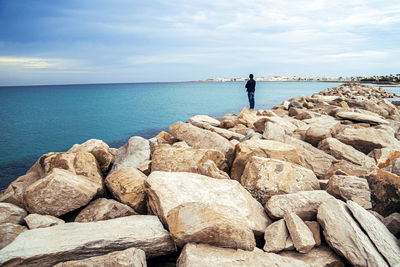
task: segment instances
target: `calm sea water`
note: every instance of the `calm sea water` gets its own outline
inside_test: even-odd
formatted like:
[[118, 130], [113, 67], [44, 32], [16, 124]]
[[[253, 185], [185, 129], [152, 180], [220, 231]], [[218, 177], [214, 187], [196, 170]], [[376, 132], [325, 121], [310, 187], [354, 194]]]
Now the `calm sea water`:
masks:
[[[248, 100], [243, 83], [236, 82], [220, 83], [205, 83], [188, 82], [184, 83], [152, 83], [43, 86], [0, 87], [0, 189], [4, 189], [13, 180], [26, 172], [41, 155], [50, 152], [67, 151], [74, 143], [81, 143], [92, 138], [101, 139], [113, 147], [119, 147], [130, 137], [136, 135], [150, 138], [156, 135], [159, 131], [167, 129], [169, 125], [179, 120], [184, 121], [196, 114], [205, 114], [218, 117], [228, 113], [238, 113], [244, 106], [248, 106]], [[256, 101], [255, 109], [268, 109], [292, 97], [298, 96], [303, 94], [307, 96], [327, 88], [339, 85], [338, 83], [308, 82], [258, 82], [255, 95]]]

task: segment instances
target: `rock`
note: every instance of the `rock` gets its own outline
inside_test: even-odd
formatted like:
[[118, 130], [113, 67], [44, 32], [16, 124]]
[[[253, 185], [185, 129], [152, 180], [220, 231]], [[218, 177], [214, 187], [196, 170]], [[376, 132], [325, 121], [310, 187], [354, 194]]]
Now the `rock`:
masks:
[[264, 234], [266, 227], [271, 222], [264, 212], [262, 207], [237, 181], [224, 179], [216, 179], [198, 174], [179, 172], [181, 173], [163, 172], [152, 172], [145, 182], [146, 186], [146, 190], [149, 200], [149, 205], [153, 213], [159, 216], [160, 220], [166, 224], [166, 218], [169, 211], [182, 204], [190, 202], [199, 202], [213, 206], [217, 203], [226, 207], [217, 211], [223, 215], [234, 220], [242, 220], [258, 235]]
[[367, 178], [371, 192], [371, 197], [373, 209], [381, 214], [381, 215], [386, 216], [394, 212], [400, 212], [400, 180], [399, 176], [383, 170], [379, 169], [375, 169]]
[[334, 138], [328, 138], [320, 142], [318, 148], [335, 157], [336, 159], [341, 160], [346, 160], [354, 164], [363, 166], [372, 167], [375, 165], [374, 159], [368, 156], [349, 145], [347, 145]]
[[360, 228], [349, 213], [345, 204], [341, 201], [334, 199], [326, 201], [319, 206], [317, 218], [323, 229], [323, 233], [326, 241], [336, 252], [343, 256], [354, 266], [387, 266], [386, 262], [375, 248], [367, 236]]
[[379, 149], [375, 149], [371, 151], [368, 155], [368, 156], [376, 160], [376, 165], [380, 168], [384, 168], [392, 165], [395, 159], [400, 158], [400, 150], [389, 148], [383, 148]]
[[383, 221], [384, 224], [387, 228], [393, 235], [398, 235], [396, 234], [400, 233], [400, 213], [396, 212], [395, 212], [384, 218]]
[[392, 173], [393, 173], [399, 176], [400, 174], [400, 158], [399, 160], [398, 158], [394, 160], [392, 166]]
[[319, 143], [323, 140], [328, 138], [331, 137], [331, 133], [324, 128], [318, 127], [309, 127], [307, 131], [305, 133], [304, 141], [305, 141], [316, 147], [317, 147]]
[[243, 142], [249, 140], [255, 140], [262, 139], [262, 135], [261, 134], [257, 132], [252, 129], [248, 129], [250, 128], [246, 129], [244, 136], [246, 136], [239, 141]]
[[358, 129], [348, 127], [338, 133], [335, 137], [339, 140], [344, 143], [352, 146], [362, 152], [366, 154], [370, 152], [374, 149], [378, 149], [387, 147], [400, 150], [400, 142], [392, 135], [391, 135], [386, 131], [381, 129], [369, 128], [364, 128]]
[[135, 136], [130, 138], [128, 142], [119, 148], [115, 156], [115, 161], [111, 170], [110, 173], [112, 173], [118, 170], [123, 167], [129, 167], [136, 168], [142, 163], [150, 159], [150, 145], [149, 141], [139, 136]]
[[177, 267], [200, 266], [204, 267], [219, 266], [223, 267], [234, 266], [252, 266], [267, 267], [272, 266], [281, 267], [285, 266], [308, 267], [311, 266], [301, 261], [282, 256], [272, 253], [267, 253], [257, 248], [252, 251], [237, 250], [229, 248], [223, 248], [212, 246], [205, 244], [187, 244], [182, 251], [177, 262]]
[[0, 201], [0, 224], [5, 223], [21, 224], [24, 222], [24, 218], [27, 214], [27, 212], [23, 209], [13, 204], [9, 203], [1, 203]]
[[384, 224], [363, 208], [353, 201], [347, 201], [347, 206], [353, 215], [364, 230], [367, 234], [378, 250], [384, 257], [391, 266], [395, 266], [400, 263], [400, 248], [397, 243], [397, 239], [390, 232], [385, 226]]
[[289, 235], [286, 241], [284, 250], [286, 251], [290, 251], [295, 250], [295, 248], [292, 240], [290, 236], [291, 235]]
[[299, 151], [294, 146], [279, 142], [270, 140], [248, 140], [237, 145], [236, 150], [236, 156], [232, 166], [231, 175], [231, 179], [239, 180], [244, 170], [247, 163], [250, 159], [253, 155], [254, 156], [277, 159], [301, 165], [304, 165], [304, 160]]
[[339, 256], [334, 253], [329, 247], [323, 246], [318, 247], [314, 247], [312, 250], [305, 254], [300, 253], [292, 251], [286, 251], [279, 253], [279, 255], [299, 260], [309, 264], [313, 267], [345, 267], [345, 265], [342, 261]]
[[319, 246], [321, 245], [321, 241], [320, 226], [318, 222], [316, 221], [305, 221], [305, 223], [312, 233], [315, 241], [315, 246]]
[[36, 229], [24, 232], [20, 235], [9, 245], [0, 251], [0, 264], [10, 266], [33, 266], [37, 265], [44, 266], [52, 266], [57, 263], [72, 260], [77, 260], [90, 257], [103, 255], [111, 252], [118, 251], [133, 247], [142, 249], [146, 253], [146, 257], [153, 257], [175, 252], [176, 249], [172, 239], [169, 234], [164, 228], [156, 216], [144, 215], [132, 215], [134, 216], [125, 217], [103, 221], [84, 223], [68, 223], [51, 227]]
[[151, 165], [152, 161], [150, 160], [148, 160], [140, 164], [137, 168], [137, 169], [147, 176], [150, 175], [151, 171]]
[[25, 228], [27, 227], [18, 224], [10, 223], [3, 223], [1, 224], [0, 225], [0, 249], [1, 249], [9, 245], [19, 234], [29, 229]]
[[368, 210], [368, 212], [369, 212], [382, 222], [384, 222], [384, 217], [377, 212], [372, 210]]
[[274, 159], [253, 156], [248, 161], [241, 177], [240, 182], [252, 195], [256, 199], [263, 205], [264, 205], [269, 198], [274, 195], [292, 193], [303, 191], [315, 190], [320, 189], [319, 183], [317, 178], [311, 170], [292, 163]]
[[321, 179], [320, 178], [319, 182], [321, 190], [326, 190], [329, 180]]
[[216, 133], [201, 129], [188, 123], [178, 122], [170, 126], [169, 130], [177, 139], [185, 141], [188, 145], [194, 148], [214, 149], [223, 153], [226, 159], [229, 166], [233, 159], [234, 153], [234, 147], [228, 140]]
[[371, 116], [374, 115], [376, 116], [377, 114], [382, 116], [385, 117], [389, 115], [387, 111], [382, 107], [372, 101], [365, 98], [361, 98], [363, 99], [350, 99], [347, 101], [350, 107], [359, 109], [357, 110], [360, 111], [369, 111], [370, 114], [371, 112]]
[[341, 160], [341, 161], [335, 163], [328, 169], [327, 169], [325, 174], [324, 179], [328, 179], [333, 175], [338, 174], [355, 176], [360, 177], [366, 177], [371, 174], [374, 169], [373, 167], [367, 167], [353, 164], [345, 160]]
[[75, 222], [88, 222], [104, 220], [112, 219], [132, 215], [137, 215], [137, 213], [130, 207], [117, 201], [110, 199], [102, 198], [98, 198], [90, 203], [79, 213], [75, 219]]
[[254, 110], [250, 110], [245, 107], [238, 113], [237, 118], [238, 119], [244, 121], [247, 127], [252, 129], [256, 128], [254, 126], [254, 123], [260, 119], [260, 116], [257, 116], [257, 112]]
[[348, 200], [352, 200], [356, 202], [364, 208], [368, 209], [372, 208], [369, 185], [367, 179], [361, 178], [355, 176], [337, 175], [333, 175], [329, 180], [328, 185], [326, 191], [332, 195], [338, 198], [342, 199], [346, 201]]
[[214, 178], [219, 179], [230, 179], [229, 175], [225, 172], [221, 170], [216, 166], [215, 162], [211, 160], [208, 160], [196, 166], [191, 169], [191, 172], [196, 173]]
[[254, 125], [257, 131], [261, 133], [264, 132], [267, 127], [267, 123], [269, 122], [273, 124], [278, 125], [287, 133], [291, 133], [297, 129], [297, 126], [293, 124], [289, 118], [286, 118], [278, 116], [273, 112], [271, 111], [264, 111], [267, 113], [263, 114], [267, 116], [263, 117], [262, 117], [255, 122]]
[[192, 117], [186, 122], [194, 124], [199, 123], [206, 123], [210, 125], [215, 127], [219, 127], [220, 123], [218, 120], [207, 115], [196, 115]]
[[[166, 144], [173, 145], [177, 140], [172, 136], [168, 133], [164, 131], [161, 131], [158, 135], [148, 140], [149, 142], [150, 148], [150, 152], [153, 153], [155, 149], [156, 149], [158, 145]], [[140, 165], [144, 163], [142, 163], [137, 167], [138, 169]], [[144, 161], [145, 162], [148, 160]]]
[[244, 138], [245, 136], [242, 134], [237, 133], [233, 131], [228, 130], [221, 128], [213, 126], [205, 122], [193, 121], [190, 122], [190, 123], [195, 126], [200, 128], [214, 132], [229, 140], [240, 140]]
[[125, 267], [147, 267], [145, 251], [135, 248], [130, 248], [122, 251], [116, 251], [102, 256], [98, 256], [92, 257], [86, 259], [71, 261], [64, 262], [54, 265], [54, 267], [80, 267], [84, 266], [91, 267], [102, 266]]
[[256, 245], [254, 235], [252, 231], [244, 221], [239, 219], [232, 220], [232, 216], [228, 217], [218, 212], [226, 207], [222, 206], [216, 207], [219, 204], [214, 204], [213, 206], [198, 202], [192, 202], [190, 203], [185, 203], [174, 208], [168, 212], [167, 221], [169, 230], [176, 244], [181, 247], [188, 243], [201, 243], [230, 248], [247, 250], [252, 251]]
[[133, 208], [137, 212], [143, 214], [146, 209], [146, 194], [144, 188], [144, 182], [147, 177], [137, 169], [130, 167], [123, 167], [118, 170], [107, 176], [105, 181], [108, 189], [109, 189], [114, 197], [122, 203], [127, 205]]
[[25, 206], [30, 213], [36, 213], [48, 215], [52, 215], [57, 217], [77, 209], [88, 204], [98, 191], [99, 185], [87, 179], [83, 176], [75, 175], [68, 171], [55, 168], [45, 177], [27, 187], [24, 193]]
[[281, 251], [285, 249], [287, 240], [289, 236], [289, 235], [284, 219], [281, 219], [269, 225], [266, 230], [264, 236], [265, 244], [263, 248], [264, 251], [269, 252], [273, 252], [275, 253]]
[[267, 139], [268, 140], [280, 140], [285, 133], [285, 130], [278, 124], [266, 121], [265, 126], [263, 133], [263, 138]]
[[114, 161], [114, 156], [109, 147], [106, 143], [101, 140], [95, 139], [91, 139], [81, 144], [76, 144], [67, 152], [74, 152], [72, 153], [81, 152], [88, 152], [92, 154], [96, 159], [99, 164], [101, 170], [104, 176], [105, 175], [106, 175], [110, 169]]
[[308, 227], [297, 214], [291, 211], [287, 211], [289, 212], [285, 212], [284, 219], [288, 230], [292, 239], [294, 246], [298, 252], [302, 253], [306, 253], [310, 251], [315, 245], [315, 241], [312, 233]]
[[30, 229], [42, 228], [49, 227], [65, 223], [65, 221], [56, 217], [50, 215], [30, 214], [24, 218], [25, 221], [29, 228]]
[[321, 190], [315, 190], [313, 191], [306, 191], [289, 194], [279, 195], [272, 196], [265, 205], [265, 209], [269, 215], [273, 218], [283, 218], [285, 213], [286, 209], [290, 210], [294, 212], [301, 218], [304, 220], [310, 220], [315, 218], [318, 209], [321, 204], [322, 203], [330, 199], [335, 199], [325, 191]]
[[383, 124], [388, 125], [389, 123], [384, 119], [380, 117], [376, 116], [363, 114], [358, 112], [345, 112], [341, 111], [341, 112], [336, 113], [336, 116], [342, 118], [342, 119], [346, 119], [354, 121], [358, 121], [363, 122], [375, 124]]

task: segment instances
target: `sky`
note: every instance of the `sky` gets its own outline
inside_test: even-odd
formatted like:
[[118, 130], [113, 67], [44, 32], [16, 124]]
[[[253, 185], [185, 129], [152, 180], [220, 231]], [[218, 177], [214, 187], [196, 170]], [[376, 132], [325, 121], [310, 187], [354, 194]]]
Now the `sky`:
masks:
[[103, 83], [190, 81], [210, 78], [229, 77], [247, 77], [250, 72], [258, 76], [342, 76], [395, 74], [400, 73], [400, 0], [394, 0], [188, 0], [160, 1], [112, 0], [0, 0], [0, 85]]

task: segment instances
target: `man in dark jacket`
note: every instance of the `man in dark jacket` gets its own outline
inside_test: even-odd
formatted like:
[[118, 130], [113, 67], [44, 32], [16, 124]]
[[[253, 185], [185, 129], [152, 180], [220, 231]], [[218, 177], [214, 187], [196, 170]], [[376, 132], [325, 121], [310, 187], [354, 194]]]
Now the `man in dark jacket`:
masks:
[[255, 90], [256, 82], [253, 78], [253, 74], [250, 74], [249, 77], [250, 78], [247, 82], [245, 88], [247, 88], [248, 96], [250, 105], [250, 109], [254, 109], [255, 102], [254, 99]]

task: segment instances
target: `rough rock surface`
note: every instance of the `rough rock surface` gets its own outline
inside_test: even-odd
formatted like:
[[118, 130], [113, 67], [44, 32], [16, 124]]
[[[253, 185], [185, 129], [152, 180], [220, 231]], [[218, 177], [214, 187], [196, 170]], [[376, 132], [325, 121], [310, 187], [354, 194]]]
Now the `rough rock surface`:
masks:
[[308, 169], [292, 163], [274, 159], [253, 156], [248, 161], [241, 177], [240, 182], [261, 204], [265, 205], [266, 201], [273, 195], [282, 194], [293, 193], [301, 191], [307, 191], [320, 189], [319, 182], [314, 173]]
[[154, 172], [146, 179], [146, 190], [149, 200], [149, 205], [153, 213], [158, 215], [163, 224], [167, 222], [166, 218], [170, 210], [182, 204], [189, 202], [199, 202], [213, 206], [217, 203], [224, 206], [223, 210], [217, 209], [218, 212], [230, 218], [244, 221], [257, 235], [263, 234], [268, 224], [270, 224], [270, 220], [265, 213], [261, 204], [256, 201], [237, 181], [224, 179], [216, 179], [198, 174], [181, 172], [180, 173], [164, 172]]
[[187, 244], [182, 251], [177, 263], [177, 267], [201, 266], [204, 267], [218, 266], [225, 267], [233, 266], [244, 267], [250, 266], [269, 267], [271, 266], [282, 267], [286, 266], [310, 267], [310, 265], [304, 262], [272, 253], [267, 253], [257, 248], [252, 251], [237, 250], [229, 248], [223, 248], [202, 244]]
[[129, 139], [128, 142], [118, 149], [116, 154], [114, 163], [110, 172], [111, 173], [116, 171], [123, 167], [129, 167], [136, 168], [142, 163], [150, 159], [150, 145], [149, 141], [143, 138], [138, 136], [134, 136]]
[[289, 211], [285, 213], [284, 218], [287, 228], [289, 232], [295, 248], [298, 252], [302, 253], [306, 253], [310, 251], [315, 245], [315, 241], [313, 235], [313, 234], [306, 224], [304, 223], [302, 219], [293, 212]]
[[279, 124], [266, 121], [265, 126], [263, 133], [263, 138], [269, 140], [281, 140], [283, 135], [285, 135], [285, 131]]
[[127, 205], [133, 208], [137, 212], [141, 214], [145, 212], [146, 200], [146, 195], [144, 189], [144, 182], [147, 177], [137, 169], [130, 167], [123, 167], [118, 170], [112, 173], [107, 176], [105, 182], [107, 187], [111, 192], [114, 197], [122, 203]]
[[388, 148], [383, 148], [379, 149], [375, 149], [367, 155], [376, 160], [376, 165], [380, 168], [384, 168], [392, 165], [394, 160], [398, 158], [400, 158], [400, 150]]
[[281, 219], [269, 225], [266, 230], [264, 236], [265, 244], [263, 248], [264, 251], [269, 252], [277, 252], [281, 251], [285, 248], [287, 240], [289, 236], [289, 235], [284, 219]]
[[75, 222], [88, 222], [104, 220], [112, 219], [132, 215], [137, 215], [137, 213], [130, 207], [117, 201], [110, 199], [102, 198], [98, 198], [90, 203], [79, 213], [75, 219]]
[[342, 111], [336, 113], [336, 116], [343, 119], [347, 119], [349, 120], [363, 122], [375, 124], [385, 124], [385, 125], [389, 124], [386, 120], [380, 117], [371, 115], [364, 114], [357, 112], [348, 112]]
[[175, 245], [169, 234], [164, 228], [156, 216], [142, 215], [132, 215], [134, 216], [125, 217], [103, 221], [84, 223], [68, 223], [61, 225], [45, 228], [36, 229], [27, 231], [20, 235], [9, 245], [0, 251], [0, 265], [5, 264], [8, 266], [30, 266], [34, 265], [47, 266], [52, 266], [57, 263], [64, 261], [75, 260], [102, 255], [115, 251], [122, 250], [133, 247], [142, 249], [146, 253], [146, 257], [153, 257], [175, 252], [176, 250]]
[[190, 203], [185, 203], [174, 208], [168, 212], [167, 221], [169, 230], [176, 244], [181, 247], [188, 243], [202, 243], [222, 247], [247, 250], [252, 251], [256, 245], [254, 235], [252, 231], [245, 222], [241, 220], [229, 218], [217, 211], [226, 208], [215, 204], [213, 206], [197, 202]]
[[216, 119], [207, 115], [196, 115], [192, 117], [188, 120], [188, 123], [191, 123], [195, 125], [197, 123], [206, 123], [210, 125], [215, 127], [219, 127], [220, 123], [221, 122]]
[[50, 215], [30, 214], [24, 218], [25, 221], [29, 228], [30, 229], [42, 228], [49, 227], [65, 223], [65, 221], [56, 217]]
[[217, 167], [214, 161], [210, 160], [208, 160], [202, 163], [197, 166], [193, 167], [190, 172], [196, 173], [214, 178], [219, 179], [230, 179], [230, 178], [228, 174]]
[[366, 234], [365, 234], [354, 220], [347, 209], [346, 204], [339, 200], [334, 199], [332, 200], [328, 200], [321, 204], [318, 210], [318, 221], [322, 227], [324, 236], [327, 243], [338, 253], [346, 258], [353, 266], [388, 266], [383, 258], [376, 249]]
[[385, 226], [384, 224], [363, 208], [355, 202], [351, 201], [347, 201], [347, 206], [353, 215], [364, 230], [367, 234], [378, 250], [385, 258], [390, 265], [393, 266], [400, 264], [400, 248], [396, 239]]
[[21, 224], [24, 222], [24, 218], [27, 214], [27, 212], [23, 209], [13, 204], [9, 203], [1, 203], [0, 201], [0, 224], [4, 223], [8, 223]]
[[400, 234], [400, 213], [396, 212], [388, 216], [383, 219], [383, 223], [392, 234], [397, 235], [399, 232]]
[[88, 204], [98, 191], [98, 184], [94, 183], [82, 176], [75, 175], [68, 171], [61, 169], [54, 169], [44, 178], [39, 180], [28, 187], [24, 193], [25, 206], [30, 213], [36, 213], [48, 215], [52, 215], [57, 217], [79, 208]]
[[90, 257], [90, 258], [79, 260], [63, 262], [55, 265], [54, 267], [80, 267], [84, 266], [89, 267], [105, 266], [120, 267], [147, 267], [145, 251], [135, 248], [130, 248], [122, 251], [117, 251], [101, 256]]
[[329, 247], [323, 246], [318, 247], [314, 247], [312, 250], [305, 254], [300, 253], [293, 251], [282, 251], [279, 255], [299, 260], [305, 262], [309, 264], [313, 267], [345, 267], [345, 265], [337, 254], [335, 254]]
[[313, 191], [306, 191], [289, 194], [279, 195], [272, 196], [266, 204], [265, 207], [266, 210], [269, 215], [274, 218], [283, 218], [286, 210], [287, 209], [291, 210], [304, 220], [310, 220], [315, 218], [318, 209], [321, 203], [330, 199], [334, 199], [334, 197], [329, 194], [325, 191], [321, 190], [315, 190]]
[[315, 246], [320, 246], [321, 244], [321, 239], [320, 226], [318, 222], [316, 221], [305, 221], [305, 223], [308, 227], [312, 233], [315, 241]]
[[361, 177], [366, 177], [372, 173], [374, 169], [375, 168], [369, 167], [367, 167], [353, 164], [345, 160], [342, 160], [338, 162], [333, 164], [330, 168], [325, 171], [324, 179], [329, 179], [332, 175], [339, 174], [354, 176]]
[[[2, 223], [4, 224], [0, 224], [0, 249], [1, 249], [5, 247], [15, 240], [15, 238], [21, 233], [29, 229], [25, 228], [27, 227], [18, 224], [10, 223]], [[2, 251], [0, 250], [0, 256]]]
[[248, 140], [237, 145], [236, 150], [236, 156], [232, 166], [231, 175], [231, 179], [239, 180], [244, 170], [247, 163], [252, 156], [256, 156], [268, 158], [272, 158], [290, 162], [303, 166], [304, 164], [304, 160], [302, 156], [298, 150], [294, 146], [271, 140]]

